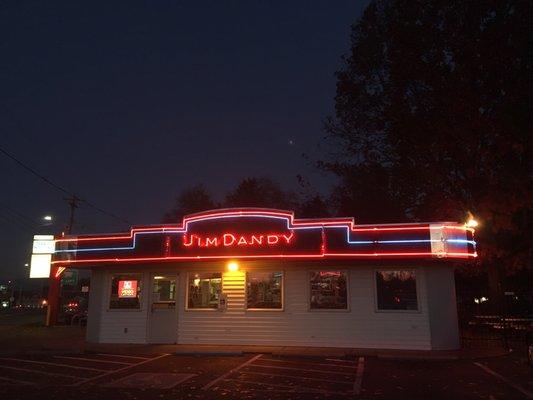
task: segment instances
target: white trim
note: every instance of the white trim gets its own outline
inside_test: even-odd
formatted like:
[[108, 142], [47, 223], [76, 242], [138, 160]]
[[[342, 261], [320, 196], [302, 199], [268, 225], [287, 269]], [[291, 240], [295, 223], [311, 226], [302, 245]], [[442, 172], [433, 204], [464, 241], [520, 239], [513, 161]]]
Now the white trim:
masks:
[[[350, 293], [350, 270], [341, 268], [331, 268], [315, 268], [306, 270], [306, 283], [307, 311], [312, 313], [317, 312], [322, 313], [324, 312], [347, 313], [351, 312], [350, 302], [351, 298]], [[312, 272], [327, 272], [329, 271], [339, 271], [344, 273], [346, 277], [346, 308], [340, 309], [315, 309], [311, 308], [311, 301], [310, 278]]]
[[[143, 306], [144, 294], [144, 287], [145, 271], [137, 272], [121, 272], [109, 271], [106, 275], [107, 286], [106, 305], [106, 312], [140, 312], [145, 310]], [[140, 277], [139, 281], [140, 287], [140, 292], [138, 298], [139, 304], [139, 308], [112, 308], [110, 307], [113, 276], [120, 275], [126, 276], [129, 275], [139, 275]]]
[[[374, 313], [381, 313], [385, 314], [389, 313], [410, 314], [418, 314], [422, 313], [421, 305], [420, 300], [420, 273], [421, 269], [418, 267], [376, 267], [372, 269], [373, 278], [372, 279], [373, 283], [374, 301]], [[392, 309], [379, 309], [378, 304], [377, 281], [377, 271], [413, 271], [415, 274], [415, 287], [417, 303], [417, 308], [412, 310]]]

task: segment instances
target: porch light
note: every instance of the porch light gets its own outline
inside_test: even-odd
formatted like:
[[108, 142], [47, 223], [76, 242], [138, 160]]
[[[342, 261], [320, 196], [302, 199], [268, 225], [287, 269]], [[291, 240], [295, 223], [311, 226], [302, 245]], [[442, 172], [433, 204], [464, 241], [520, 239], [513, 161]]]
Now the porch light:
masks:
[[229, 262], [227, 265], [228, 271], [233, 272], [235, 272], [239, 270], [239, 266], [237, 262]]

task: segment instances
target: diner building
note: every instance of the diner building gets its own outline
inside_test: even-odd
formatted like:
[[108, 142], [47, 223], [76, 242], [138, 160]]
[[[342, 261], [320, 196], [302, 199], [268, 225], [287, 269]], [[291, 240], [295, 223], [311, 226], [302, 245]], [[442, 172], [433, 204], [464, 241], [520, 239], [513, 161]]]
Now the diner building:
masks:
[[351, 218], [296, 219], [291, 211], [243, 208], [208, 211], [187, 216], [176, 224], [133, 227], [126, 233], [58, 237], [52, 263], [54, 276], [58, 277], [67, 268], [86, 268], [92, 270], [86, 341], [98, 343], [169, 343], [186, 344], [306, 346], [393, 349], [457, 349], [459, 342], [454, 277], [454, 266], [476, 257], [473, 229], [459, 223], [447, 222], [359, 225]]

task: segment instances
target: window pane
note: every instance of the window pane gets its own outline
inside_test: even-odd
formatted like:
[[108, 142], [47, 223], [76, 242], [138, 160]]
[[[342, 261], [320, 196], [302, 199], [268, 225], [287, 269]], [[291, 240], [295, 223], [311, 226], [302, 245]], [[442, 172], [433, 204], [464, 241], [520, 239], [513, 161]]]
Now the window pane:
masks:
[[270, 309], [282, 309], [282, 272], [247, 272], [247, 308]]
[[175, 302], [176, 285], [176, 281], [174, 277], [164, 276], [154, 276], [153, 287], [152, 302]]
[[129, 274], [125, 275], [112, 275], [110, 302], [109, 309], [140, 309], [140, 303], [141, 281], [142, 275], [140, 274]]
[[313, 271], [310, 275], [310, 309], [348, 309], [347, 296], [347, 280], [346, 273], [342, 271]]
[[415, 272], [411, 270], [403, 270], [401, 271], [377, 271], [376, 276], [378, 308], [380, 310], [418, 310], [416, 286], [416, 279]]
[[211, 308], [215, 309], [218, 308], [219, 298], [221, 290], [221, 273], [198, 273], [196, 274], [189, 274], [188, 291], [188, 309], [207, 308]]

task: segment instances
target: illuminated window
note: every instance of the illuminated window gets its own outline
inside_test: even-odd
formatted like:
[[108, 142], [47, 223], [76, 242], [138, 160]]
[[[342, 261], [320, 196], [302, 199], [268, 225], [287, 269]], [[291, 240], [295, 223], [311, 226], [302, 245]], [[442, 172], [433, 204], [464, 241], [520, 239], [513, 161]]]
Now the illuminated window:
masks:
[[190, 273], [188, 277], [188, 296], [187, 309], [214, 309], [218, 308], [222, 282], [221, 273]]
[[247, 272], [247, 309], [282, 309], [282, 288], [283, 272]]
[[175, 304], [176, 288], [176, 278], [172, 276], [158, 276], [153, 277], [153, 284], [152, 303], [170, 303]]
[[415, 271], [411, 270], [396, 270], [394, 271], [376, 271], [376, 278], [377, 306], [378, 310], [418, 310], [416, 279]]
[[121, 275], [112, 275], [111, 286], [110, 300], [109, 309], [140, 309], [140, 299], [142, 274], [121, 274]]
[[310, 274], [310, 309], [329, 309], [348, 310], [347, 280], [347, 274], [343, 271], [312, 271]]

